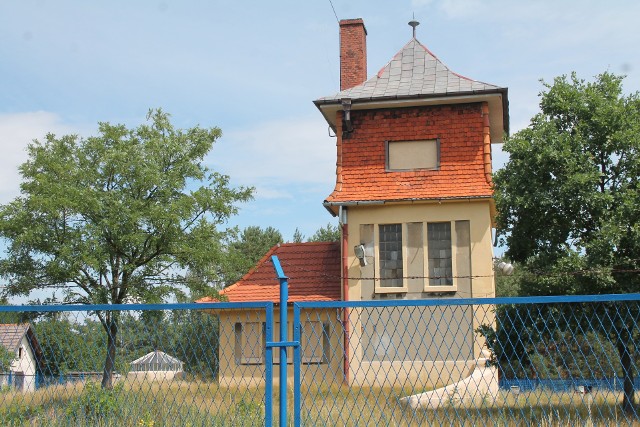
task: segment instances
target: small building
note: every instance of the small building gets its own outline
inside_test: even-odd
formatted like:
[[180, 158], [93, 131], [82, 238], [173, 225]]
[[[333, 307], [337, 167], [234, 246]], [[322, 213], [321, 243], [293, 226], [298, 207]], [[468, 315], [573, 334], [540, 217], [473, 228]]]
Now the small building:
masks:
[[[313, 101], [336, 136], [336, 185], [322, 205], [339, 220], [341, 231], [340, 243], [282, 245], [272, 249], [247, 276], [221, 293], [231, 301], [278, 301], [278, 282], [267, 257], [277, 254], [290, 284], [289, 302], [301, 301], [444, 300], [495, 296], [492, 237], [495, 220], [491, 156], [492, 144], [501, 143], [509, 127], [507, 88], [471, 79], [451, 70], [415, 37], [417, 22], [412, 20], [413, 36], [374, 76], [367, 77], [366, 30], [362, 19], [340, 20], [340, 92]], [[469, 306], [452, 312], [429, 307], [411, 311], [396, 309], [370, 311], [328, 310], [306, 315], [317, 323], [302, 326], [309, 336], [305, 345], [304, 331], [300, 348], [309, 349], [308, 360], [320, 360], [314, 378], [330, 377], [343, 379], [350, 384], [371, 385], [402, 384], [419, 378], [428, 387], [438, 387], [462, 380], [482, 360], [482, 344], [474, 335], [481, 322], [492, 323], [491, 307]], [[235, 311], [220, 314], [220, 380], [238, 375], [260, 381], [264, 373], [253, 365], [263, 364], [264, 315]], [[418, 346], [413, 341], [424, 339], [430, 345]], [[434, 319], [427, 326], [418, 319]]]
[[[280, 283], [271, 262], [271, 255], [277, 255], [288, 278], [289, 292], [289, 303], [307, 301], [340, 301], [340, 248], [338, 242], [287, 243], [275, 246], [244, 276], [235, 284], [222, 290], [219, 294], [229, 302], [271, 301], [275, 304], [273, 332], [275, 341], [280, 339], [279, 307]], [[233, 386], [238, 384], [257, 385], [264, 383], [265, 315], [264, 310], [244, 310], [216, 310], [213, 314], [218, 315], [220, 324], [219, 340], [219, 384]], [[301, 318], [301, 332], [303, 375], [316, 378], [341, 376], [342, 364], [341, 348], [342, 344], [342, 331], [338, 324], [340, 320], [337, 310], [319, 309], [304, 311]], [[293, 351], [288, 349], [288, 378], [293, 379]], [[203, 303], [219, 301], [208, 296], [197, 301]], [[273, 351], [274, 364], [279, 365], [279, 351]], [[275, 384], [279, 379], [279, 369], [273, 369]], [[288, 339], [293, 337], [292, 323], [289, 324]], [[289, 306], [288, 318], [293, 320], [293, 311]]]
[[178, 379], [182, 379], [184, 375], [184, 363], [178, 359], [159, 350], [155, 350], [137, 359], [130, 363], [131, 368], [128, 374], [128, 378], [137, 380], [158, 381]]
[[43, 354], [32, 327], [28, 322], [23, 324], [0, 324], [0, 345], [9, 353], [9, 357], [13, 356], [8, 369], [4, 372], [0, 373], [0, 386], [4, 387], [7, 386], [14, 388], [19, 391], [28, 392], [35, 391], [37, 386], [37, 376], [41, 370]]
[[[346, 301], [427, 299], [432, 300], [495, 296], [492, 238], [495, 214], [493, 192], [491, 154], [492, 144], [501, 142], [509, 127], [508, 88], [475, 80], [453, 71], [416, 38], [417, 21], [411, 21], [413, 36], [374, 76], [367, 77], [367, 32], [362, 19], [340, 20], [340, 92], [313, 101], [336, 136], [336, 186], [324, 202], [325, 208], [339, 219], [342, 230], [342, 299]], [[370, 316], [353, 315], [343, 321], [352, 325], [349, 366], [344, 368], [349, 382], [375, 384], [381, 376], [391, 383], [427, 373], [429, 385], [436, 386], [460, 380], [444, 375], [453, 372], [468, 372], [481, 357], [482, 343], [474, 338], [480, 321], [491, 322], [491, 315], [485, 306], [444, 312], [425, 307], [420, 314], [389, 310]], [[429, 349], [411, 346], [411, 337], [423, 337], [430, 341]], [[414, 321], [416, 317], [439, 320], [429, 323], [428, 331]]]

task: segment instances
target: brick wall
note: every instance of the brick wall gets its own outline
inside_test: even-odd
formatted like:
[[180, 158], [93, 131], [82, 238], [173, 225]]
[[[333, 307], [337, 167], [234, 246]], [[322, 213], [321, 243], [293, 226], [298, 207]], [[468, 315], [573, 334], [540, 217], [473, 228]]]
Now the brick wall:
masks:
[[[484, 168], [483, 121], [482, 103], [369, 110], [354, 110], [351, 114], [354, 131], [343, 138], [341, 125], [337, 128], [338, 140], [338, 186], [328, 200], [338, 201], [355, 200], [391, 200], [411, 198], [429, 198], [482, 197], [491, 196], [491, 186], [486, 180]], [[440, 170], [423, 170], [396, 172], [385, 172], [386, 158], [385, 141], [432, 139], [440, 138]], [[340, 125], [342, 113], [338, 113], [338, 122]]]
[[340, 90], [344, 90], [358, 85], [366, 81], [367, 77], [366, 29], [362, 19], [340, 20]]

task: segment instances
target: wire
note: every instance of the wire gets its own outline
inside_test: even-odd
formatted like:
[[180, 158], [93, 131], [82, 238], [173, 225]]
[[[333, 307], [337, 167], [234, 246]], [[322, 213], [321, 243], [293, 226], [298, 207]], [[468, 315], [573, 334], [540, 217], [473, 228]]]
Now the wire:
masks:
[[339, 19], [333, 4], [332, 1], [333, 0], [329, 0], [329, 2], [333, 11], [335, 17], [337, 22], [338, 22], [339, 25]]
[[[586, 269], [562, 272], [555, 272], [527, 271], [526, 274], [536, 277], [561, 277], [600, 274], [631, 273], [635, 274], [640, 273], [640, 269], [613, 269], [602, 268], [600, 269]], [[306, 278], [315, 278], [320, 277], [336, 281], [340, 280], [344, 277], [339, 274], [330, 274], [292, 264], [281, 258], [280, 262], [286, 274], [291, 274], [287, 272], [304, 273], [295, 275], [294, 279], [298, 280], [302, 280]], [[490, 278], [496, 276], [493, 274], [477, 275], [430, 276], [415, 275], [398, 277], [397, 279], [417, 280], [422, 279], [440, 279], [444, 278], [459, 279], [475, 279]], [[378, 277], [347, 276], [346, 280], [363, 281], [370, 281], [379, 282], [387, 279]], [[265, 279], [254, 279], [247, 278], [241, 281], [244, 283], [264, 283]], [[267, 266], [271, 261], [266, 259], [263, 263], [256, 266], [253, 271], [257, 271], [260, 267]], [[268, 277], [266, 280], [275, 280], [275, 277]], [[303, 254], [308, 253], [300, 250], [298, 253]]]

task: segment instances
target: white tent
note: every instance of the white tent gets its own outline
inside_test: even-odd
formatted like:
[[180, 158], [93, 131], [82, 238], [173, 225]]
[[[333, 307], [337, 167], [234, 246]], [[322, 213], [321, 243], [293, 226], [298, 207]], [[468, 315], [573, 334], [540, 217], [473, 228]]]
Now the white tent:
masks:
[[173, 379], [177, 373], [183, 373], [183, 367], [184, 363], [178, 359], [163, 352], [158, 350], [156, 350], [145, 355], [137, 359], [130, 363], [131, 366], [130, 375], [141, 376], [156, 380], [167, 379]]

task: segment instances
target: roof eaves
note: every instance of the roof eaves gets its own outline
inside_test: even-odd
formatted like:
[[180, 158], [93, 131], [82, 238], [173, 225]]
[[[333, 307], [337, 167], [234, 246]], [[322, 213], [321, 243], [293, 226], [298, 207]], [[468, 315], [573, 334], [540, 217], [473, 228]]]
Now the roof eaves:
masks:
[[475, 195], [473, 196], [460, 196], [438, 197], [411, 198], [389, 199], [380, 200], [376, 199], [366, 200], [340, 201], [332, 201], [324, 200], [323, 205], [328, 209], [333, 206], [362, 206], [381, 205], [389, 203], [409, 203], [431, 201], [437, 202], [438, 201], [450, 201], [463, 200], [467, 201], [480, 200], [493, 199], [493, 195]]
[[[393, 95], [391, 96], [372, 96], [356, 98], [351, 98], [352, 104], [369, 102], [373, 101], [380, 102], [388, 101], [409, 100], [419, 99], [452, 97], [479, 96], [493, 94], [501, 94], [506, 95], [507, 91], [507, 88], [497, 87], [493, 89], [475, 90], [459, 92], [448, 92], [428, 94]], [[337, 104], [341, 104], [341, 99], [335, 98], [321, 98], [312, 102], [319, 108], [324, 105]]]

